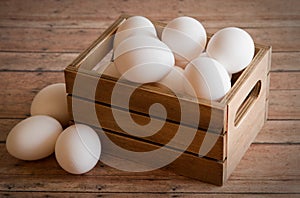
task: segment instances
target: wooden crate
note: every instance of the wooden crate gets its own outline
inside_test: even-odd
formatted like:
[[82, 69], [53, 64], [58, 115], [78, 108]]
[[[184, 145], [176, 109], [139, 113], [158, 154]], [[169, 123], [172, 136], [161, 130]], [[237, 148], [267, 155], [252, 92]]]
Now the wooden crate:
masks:
[[[75, 59], [65, 70], [65, 77], [68, 96], [68, 103], [70, 114], [75, 121], [87, 124], [94, 127], [99, 133], [101, 139], [105, 140], [106, 136], [118, 145], [126, 149], [136, 151], [148, 151], [160, 148], [169, 142], [175, 134], [180, 124], [186, 131], [195, 131], [194, 138], [186, 150], [180, 150], [182, 142], [177, 140], [171, 147], [164, 148], [167, 152], [180, 154], [180, 156], [167, 167], [176, 173], [203, 181], [218, 185], [222, 185], [229, 177], [266, 121], [267, 115], [269, 80], [269, 74], [271, 59], [271, 47], [255, 44], [255, 57], [248, 67], [240, 73], [233, 75], [231, 89], [221, 101], [217, 102], [194, 98], [184, 95], [177, 97], [169, 90], [155, 83], [145, 84], [136, 89], [130, 99], [130, 115], [137, 123], [146, 124], [150, 120], [148, 111], [150, 106], [155, 103], [160, 103], [165, 107], [168, 113], [167, 118], [161, 130], [152, 136], [144, 137], [136, 137], [127, 133], [120, 128], [114, 119], [112, 109], [125, 116], [127, 110], [123, 107], [111, 105], [111, 95], [116, 83], [124, 90], [118, 94], [121, 99], [135, 84], [124, 80], [118, 82], [116, 77], [98, 73], [94, 69], [96, 65], [104, 59], [110, 61], [114, 34], [120, 24], [126, 20], [127, 16], [121, 16], [88, 48]], [[200, 109], [200, 119], [196, 121], [187, 117], [182, 121], [179, 102], [189, 107], [195, 105]], [[198, 152], [204, 139], [208, 135], [216, 140], [209, 152], [203, 156], [199, 156]], [[103, 157], [110, 157], [113, 161], [116, 154], [105, 141], [102, 141]], [[165, 24], [154, 22], [159, 36]], [[89, 116], [91, 108], [96, 110], [95, 116]], [[158, 121], [162, 120], [160, 115], [152, 114]], [[187, 107], [186, 112], [195, 110]], [[101, 128], [97, 127], [100, 122]], [[130, 122], [127, 127], [131, 127]], [[152, 160], [161, 160], [157, 158]]]

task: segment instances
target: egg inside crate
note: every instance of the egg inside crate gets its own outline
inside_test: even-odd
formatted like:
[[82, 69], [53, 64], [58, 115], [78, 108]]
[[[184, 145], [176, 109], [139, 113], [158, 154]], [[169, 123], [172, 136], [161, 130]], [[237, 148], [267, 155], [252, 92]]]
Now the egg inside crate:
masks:
[[245, 31], [239, 28], [233, 27], [229, 27], [220, 30], [214, 34], [208, 43], [206, 50], [209, 56], [215, 59], [223, 65], [229, 73], [236, 73], [244, 69], [250, 63], [254, 56], [255, 48], [253, 40], [249, 34]]
[[188, 63], [189, 62], [200, 55], [205, 48], [207, 40], [206, 32], [203, 26], [200, 22], [193, 18], [184, 16], [185, 17], [179, 17], [174, 19], [168, 23], [162, 32], [162, 41], [168, 45], [173, 52], [175, 56], [176, 61], [176, 65], [185, 68]]
[[150, 36], [156, 38], [157, 36], [156, 30], [154, 26], [150, 20], [145, 17], [141, 16], [132, 16], [127, 19], [119, 26], [115, 35], [114, 40], [113, 48], [116, 49], [116, 48], [122, 41], [131, 36], [136, 35], [141, 35]]
[[31, 115], [48, 115], [58, 120], [63, 126], [67, 126], [70, 119], [67, 104], [66, 87], [64, 83], [56, 83], [58, 84], [53, 84], [46, 87], [41, 90], [34, 98], [31, 105], [31, 110], [30, 108]]
[[171, 71], [158, 83], [162, 84], [167, 87], [172, 91], [175, 93], [184, 93], [184, 85], [183, 87], [184, 79], [184, 73], [183, 75], [184, 70], [181, 67], [175, 66], [171, 68]]
[[196, 96], [193, 94], [195, 93], [197, 97], [216, 101], [222, 99], [225, 95], [231, 88], [231, 84], [229, 76], [226, 70], [220, 63], [213, 59], [208, 57], [198, 57], [189, 63], [185, 69], [184, 74], [189, 83], [184, 83], [185, 92], [192, 96]]
[[10, 132], [7, 137], [6, 143], [6, 147], [9, 153], [13, 156], [19, 159], [26, 160], [36, 160], [41, 159], [48, 156], [54, 152], [55, 145], [57, 138], [63, 129], [60, 123], [52, 117], [43, 115], [36, 115], [38, 116], [33, 116], [19, 122]]
[[[200, 54], [199, 57], [208, 57], [210, 56], [206, 53], [208, 52], [204, 52]], [[232, 79], [232, 74], [228, 72], [229, 78]]]
[[121, 77], [121, 75], [116, 68], [114, 62], [109, 62], [101, 65], [99, 64], [95, 67], [98, 67], [94, 70], [98, 73], [102, 75], [103, 74], [113, 77], [117, 78], [117, 79]]
[[101, 145], [100, 140], [97, 133], [90, 127], [82, 124], [76, 124], [69, 127], [62, 132], [59, 136], [56, 143], [55, 148], [55, 155], [58, 162], [61, 167], [66, 171], [73, 174], [82, 174], [87, 172], [91, 170], [97, 163], [100, 158], [101, 150]]
[[130, 81], [138, 83], [144, 83], [157, 82], [169, 73], [174, 65], [174, 56], [171, 50], [162, 42], [159, 39], [147, 36], [141, 35], [136, 35], [126, 39], [122, 42], [119, 45], [114, 52], [114, 62], [117, 69], [120, 73], [122, 77]]

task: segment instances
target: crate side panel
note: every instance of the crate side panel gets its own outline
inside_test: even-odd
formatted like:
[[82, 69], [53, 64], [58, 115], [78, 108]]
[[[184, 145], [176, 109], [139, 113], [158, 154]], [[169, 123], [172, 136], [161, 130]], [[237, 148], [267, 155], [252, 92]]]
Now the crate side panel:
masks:
[[105, 161], [106, 164], [117, 164], [125, 164], [127, 169], [137, 171], [138, 168], [143, 169], [152, 168], [162, 161], [163, 164], [165, 160], [165, 156], [176, 155], [180, 156], [167, 166], [169, 170], [181, 175], [192, 178], [202, 181], [217, 185], [222, 185], [223, 181], [222, 177], [224, 164], [219, 162], [202, 158], [188, 154], [182, 153], [181, 155], [176, 151], [165, 148], [159, 147], [155, 145], [144, 142], [138, 141], [133, 139], [103, 131], [99, 129], [96, 129], [101, 139], [109, 138], [111, 141], [116, 142], [125, 149], [134, 151], [138, 152], [149, 148], [154, 151], [155, 150], [161, 150], [165, 153], [162, 155], [154, 155], [149, 159], [140, 156], [144, 159], [134, 158], [129, 154], [131, 157], [118, 153], [108, 141], [103, 141], [102, 150], [101, 161]]
[[[158, 103], [165, 107], [167, 114], [167, 119], [174, 122], [181, 123], [202, 129], [203, 130], [208, 130], [218, 133], [223, 133], [224, 117], [224, 108], [220, 106], [198, 103], [190, 100], [180, 99], [180, 103], [176, 96], [163, 93], [159, 87], [155, 86], [143, 85], [135, 90], [130, 98], [129, 106], [130, 110], [148, 115], [150, 106], [153, 104]], [[116, 84], [115, 80], [102, 78], [92, 75], [74, 71], [66, 70], [66, 75], [67, 93], [94, 101], [106, 104], [111, 105], [111, 98], [112, 92]], [[116, 97], [121, 100], [126, 97], [128, 93], [133, 89], [130, 83], [119, 83], [120, 88]], [[195, 119], [195, 108], [199, 108], [200, 115], [198, 120]], [[152, 111], [152, 116], [161, 117], [161, 111]], [[181, 112], [180, 105], [184, 107], [185, 112], [183, 118]], [[118, 106], [122, 108], [128, 108], [125, 106]]]
[[[141, 141], [145, 140], [164, 145], [168, 144], [170, 141], [174, 141], [170, 146], [176, 149], [184, 148], [187, 151], [198, 155], [200, 147], [204, 148], [205, 147], [207, 151], [204, 156], [221, 161], [225, 160], [226, 156], [223, 152], [224, 151], [226, 135], [220, 135], [203, 131], [198, 129], [185, 126], [181, 126], [180, 128], [182, 136], [174, 138], [179, 129], [179, 125], [171, 122], [153, 118], [159, 123], [152, 125], [155, 127], [159, 125], [163, 126], [153, 135], [141, 138]], [[68, 96], [68, 109], [73, 112], [72, 116], [76, 121], [88, 124], [97, 127], [101, 127], [108, 130], [117, 132], [125, 135], [129, 135], [134, 138], [134, 134], [130, 135], [128, 130], [134, 130], [135, 126], [130, 122], [124, 122], [125, 126], [121, 127], [119, 125], [116, 121], [112, 112], [112, 108], [101, 104], [96, 104], [86, 100], [70, 96]], [[127, 120], [129, 115], [137, 124], [143, 125], [148, 124], [150, 120], [150, 118], [146, 116], [134, 113], [130, 113], [121, 109], [114, 108], [114, 110], [118, 115], [118, 119]], [[182, 141], [182, 138], [186, 138], [188, 137], [192, 137], [190, 144], [187, 149], [185, 145]], [[91, 109], [95, 109], [95, 114], [91, 113]]]
[[[265, 122], [266, 102], [268, 89], [269, 57], [270, 50], [261, 54], [260, 61], [258, 61], [256, 66], [253, 69], [248, 77], [244, 80], [239, 89], [232, 98], [228, 105], [228, 131], [227, 135], [228, 140], [227, 165], [227, 177], [229, 177], [251, 144], [254, 140], [256, 136], [261, 129]], [[259, 95], [252, 102], [243, 106], [241, 119], [240, 119], [239, 123], [235, 123], [235, 119], [238, 110], [241, 105], [249, 93], [259, 80], [261, 84]]]

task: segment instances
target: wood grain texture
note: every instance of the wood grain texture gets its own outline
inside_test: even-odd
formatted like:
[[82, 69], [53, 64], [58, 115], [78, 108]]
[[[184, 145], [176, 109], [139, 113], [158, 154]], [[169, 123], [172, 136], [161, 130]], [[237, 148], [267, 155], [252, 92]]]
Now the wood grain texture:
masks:
[[1, 191], [20, 191], [27, 192], [34, 191], [32, 192], [48, 190], [59, 192], [63, 191], [66, 192], [85, 192], [126, 193], [131, 192], [148, 193], [171, 192], [187, 194], [188, 193], [205, 193], [212, 192], [222, 194], [235, 193], [252, 194], [265, 193], [263, 194], [288, 193], [299, 194], [299, 181], [291, 180], [283, 181], [273, 180], [269, 181], [261, 180], [229, 180], [227, 184], [222, 188], [207, 184], [201, 183], [191, 179], [183, 178], [173, 178], [157, 179], [133, 177], [111, 177], [79, 176], [77, 177], [66, 175], [62, 178], [55, 176], [57, 175], [37, 176], [21, 176], [14, 175], [12, 176], [1, 176], [0, 187]]
[[[281, 180], [298, 180], [300, 174], [299, 163], [299, 159], [297, 155], [300, 149], [299, 145], [279, 145], [271, 144], [267, 145], [259, 144], [253, 144], [246, 153], [243, 159], [231, 176], [230, 180], [254, 180], [258, 181], [271, 179], [280, 181]], [[16, 159], [8, 154], [4, 144], [0, 144], [2, 161], [0, 163], [1, 176], [17, 175], [42, 177], [48, 175], [55, 175], [63, 177], [66, 176], [72, 178], [72, 176], [60, 168], [53, 155], [47, 158], [41, 160], [29, 162]], [[86, 174], [87, 177], [131, 177], [136, 177], [152, 179], [158, 178], [163, 179], [180, 178], [182, 177], [163, 169], [148, 172], [152, 174], [144, 173], [135, 173], [120, 171], [105, 165], [99, 162], [95, 169]], [[268, 168], [273, 165], [275, 170]], [[205, 184], [201, 182], [195, 182], [199, 184]], [[31, 169], [33, 165], [36, 169]], [[284, 156], [285, 161], [281, 160]], [[47, 168], [47, 172], [43, 171]], [[276, 174], [273, 173], [276, 169]], [[75, 175], [74, 179], [76, 179]]]
[[300, 72], [272, 72], [270, 75], [270, 90], [299, 90], [300, 88]]
[[[266, 111], [269, 88], [268, 77], [271, 51], [269, 49], [265, 55], [256, 63], [255, 67], [252, 65], [248, 65], [251, 70], [251, 74], [246, 79], [242, 74], [234, 86], [240, 85], [238, 90], [231, 89], [235, 92], [228, 103], [228, 114], [226, 123], [228, 132], [227, 145], [227, 173], [226, 178], [228, 178], [234, 170], [237, 165], [240, 161], [260, 130], [263, 126], [266, 120]], [[249, 94], [253, 89], [257, 90], [255, 95]], [[237, 84], [242, 81], [242, 84]], [[243, 71], [247, 73], [247, 70]], [[248, 100], [244, 99], [248, 97]]]
[[[67, 65], [71, 63], [80, 53], [55, 53], [39, 52], [35, 53], [27, 52], [0, 52], [0, 60], [2, 64], [0, 64], [0, 71], [45, 71], [63, 71]], [[300, 52], [273, 52], [272, 55], [272, 63], [271, 72], [296, 72], [300, 70], [299, 62]]]
[[0, 55], [0, 59], [1, 63], [0, 67], [0, 71], [25, 71], [23, 72], [32, 71], [63, 71], [67, 65], [71, 63], [78, 55], [78, 53], [38, 53], [22, 52], [18, 53], [14, 52], [1, 52]]
[[[109, 197], [291, 197], [299, 197], [300, 192], [299, 159], [300, 123], [299, 106], [299, 74], [300, 70], [299, 51], [300, 2], [296, 0], [281, 1], [277, 0], [254, 1], [232, 0], [225, 1], [219, 0], [183, 0], [177, 1], [165, 0], [140, 1], [136, 0], [98, 1], [69, 0], [63, 1], [50, 0], [46, 2], [34, 0], [19, 1], [15, 0], [2, 0], [0, 4], [0, 145], [0, 197], [48, 197], [94, 197], [98, 196]], [[18, 160], [10, 156], [6, 151], [4, 143], [8, 132], [15, 124], [28, 115], [31, 101], [35, 94], [43, 87], [54, 82], [63, 82], [64, 78], [61, 72], [70, 62], [122, 13], [137, 15], [143, 15], [155, 20], [167, 22], [178, 16], [188, 15], [200, 20], [209, 32], [214, 32], [222, 27], [235, 26], [246, 28], [251, 34], [256, 42], [273, 45], [271, 76], [269, 119], [227, 183], [221, 188], [182, 177], [163, 169], [145, 173], [129, 173], [116, 170], [100, 163], [99, 165], [85, 176], [73, 176], [66, 173], [59, 167], [53, 156], [36, 162], [27, 162]]]
[[300, 118], [300, 99], [299, 101], [300, 94], [300, 90], [271, 90], [269, 94], [269, 107], [268, 118], [271, 119], [295, 119], [299, 120]]
[[51, 84], [60, 82], [64, 82], [64, 77], [62, 72], [56, 73], [58, 72], [32, 72], [26, 73], [25, 78], [23, 72], [11, 72], [7, 73], [0, 73], [1, 76], [0, 81], [1, 90], [7, 90], [0, 93], [0, 111], [2, 115], [0, 117], [9, 118], [24, 118], [30, 114], [30, 106], [33, 99], [36, 94], [44, 87]]
[[[9, 1], [10, 0], [1, 1], [1, 13], [0, 17], [37, 16], [53, 17], [55, 16], [63, 18], [66, 18], [66, 15], [71, 15], [78, 18], [95, 15], [99, 17], [107, 17], [106, 20], [109, 20], [109, 14], [114, 15], [119, 15], [121, 10], [132, 12], [136, 10], [145, 15], [149, 14], [155, 16], [163, 16], [167, 14], [171, 16], [173, 14], [172, 10], [179, 9], [188, 11], [192, 16], [197, 15], [199, 16], [216, 17], [216, 12], [221, 16], [231, 16], [234, 12], [235, 16], [246, 15], [243, 17], [258, 16], [267, 16], [272, 17], [279, 16], [299, 16], [299, 2], [296, 0], [288, 0], [285, 2], [276, 2], [269, 0], [262, 2], [258, 0], [254, 0], [251, 2], [247, 2], [240, 0], [228, 0], [227, 3], [222, 6], [217, 6], [223, 1], [219, 0], [211, 2], [207, 0], [200, 2], [196, 0], [172, 1], [168, 0], [164, 3], [157, 0], [150, 2], [140, 2], [137, 0], [113, 1], [115, 2], [105, 1], [101, 2], [77, 0], [73, 1], [58, 1], [50, 0], [46, 8], [44, 4], [38, 1], [32, 0], [27, 1], [24, 5], [20, 5], [17, 0]], [[164, 9], [169, 12], [163, 12], [158, 15], [152, 10], [163, 11]], [[140, 8], [144, 8], [147, 4], [151, 6], [142, 11]], [[79, 15], [80, 9], [85, 11]], [[245, 7], [249, 8], [243, 10], [239, 9]], [[173, 9], [168, 9], [167, 5]], [[96, 9], [101, 6], [102, 9]]]
[[[0, 29], [0, 48], [2, 51], [15, 52], [80, 52], [86, 48], [103, 32], [105, 27], [98, 29], [74, 29], [32, 28], [4, 28], [6, 27]], [[298, 36], [300, 33], [300, 28], [295, 27], [277, 28], [278, 27], [270, 28], [263, 28], [245, 28], [251, 35], [256, 43], [267, 45], [272, 45], [274, 52], [281, 51], [289, 52], [292, 51], [297, 51], [300, 47], [300, 40]], [[207, 32], [214, 33], [220, 28], [207, 28]], [[290, 38], [285, 40], [277, 38]]]
[[274, 143], [285, 144], [290, 144], [294, 143], [299, 144], [300, 142], [300, 136], [299, 132], [300, 126], [300, 121], [298, 120], [268, 120], [256, 138], [254, 142], [255, 143], [269, 143], [276, 144]]
[[[106, 26], [108, 23], [120, 15], [120, 13], [125, 13], [133, 15], [142, 15], [147, 16], [156, 20], [168, 21], [176, 16], [187, 15], [192, 16], [202, 21], [205, 27], [239, 26], [242, 27], [258, 27], [299, 26], [299, 3], [295, 0], [291, 0], [283, 2], [274, 2], [270, 0], [262, 2], [258, 0], [249, 2], [232, 0], [227, 1], [224, 5], [222, 1], [212, 1], [207, 0], [203, 1], [188, 0], [182, 1], [166, 1], [162, 2], [157, 0], [148, 2], [142, 2], [135, 0], [107, 2], [88, 1], [85, 4], [82, 0], [71, 1], [49, 1], [47, 8], [40, 2], [31, 0], [26, 2], [26, 5], [21, 5], [16, 1], [2, 1], [0, 6], [1, 10], [0, 21], [0, 26], [19, 27], [30, 27], [81, 28], [98, 28]], [[78, 14], [78, 10], [84, 10], [84, 12]]]
[[[79, 193], [61, 192], [11, 192], [7, 191], [9, 192], [2, 192], [1, 191], [0, 196], [5, 197], [38, 197], [36, 198], [43, 197], [49, 197], [58, 198], [63, 197], [61, 198], [68, 197], [88, 198], [93, 197], [106, 197], [121, 198], [128, 197], [143, 198], [145, 197], [145, 193], [121, 193], [123, 194], [117, 193], [87, 193], [83, 192]], [[240, 194], [237, 193], [233, 194], [219, 194], [209, 193], [211, 194], [203, 193], [185, 193], [187, 194], [166, 192], [164, 193], [147, 193], [147, 197], [151, 198], [170, 197], [176, 197], [181, 198], [198, 197], [200, 196], [204, 198], [254, 198], [258, 197], [265, 198], [279, 198], [283, 197], [288, 198], [295, 198], [299, 196], [296, 194]]]
[[1, 51], [24, 52], [79, 52], [88, 47], [105, 29], [53, 29], [49, 28], [45, 29], [27, 28], [1, 28], [0, 31], [0, 47]]
[[[255, 176], [263, 180], [269, 177], [277, 178], [279, 180], [291, 179], [292, 180], [298, 180], [300, 171], [299, 165], [300, 161], [299, 156], [296, 155], [300, 148], [299, 145], [288, 145], [290, 146], [282, 145], [270, 145], [256, 144], [251, 146], [246, 153], [241, 162], [237, 167], [231, 176], [231, 179], [244, 179], [255, 180]], [[283, 168], [287, 166], [291, 168], [289, 169]], [[257, 167], [251, 170], [250, 166], [251, 167]], [[262, 153], [261, 155], [257, 154], [258, 152]], [[269, 169], [270, 166], [273, 169]], [[284, 171], [290, 172], [288, 173]], [[253, 153], [253, 155], [250, 154]], [[270, 164], [273, 163], [273, 165]]]
[[[287, 146], [277, 145], [253, 145], [248, 151], [239, 165], [226, 184], [222, 188], [186, 178], [171, 173], [164, 169], [153, 171], [149, 173], [131, 173], [119, 171], [106, 166], [97, 165], [92, 171], [83, 176], [74, 176], [67, 173], [60, 169], [53, 156], [36, 162], [27, 162], [18, 160], [8, 155], [2, 144], [0, 150], [2, 159], [1, 162], [0, 190], [5, 191], [9, 190], [14, 191], [42, 191], [47, 190], [51, 192], [57, 192], [61, 191], [68, 192], [79, 192], [83, 190], [86, 192], [157, 192], [198, 193], [211, 193], [215, 192], [222, 193], [295, 193], [300, 193], [298, 186], [300, 171], [298, 166], [299, 160], [296, 154], [300, 149], [299, 145], [291, 145]], [[285, 156], [289, 156], [284, 162], [281, 158]], [[33, 165], [36, 169], [31, 169]], [[274, 166], [274, 171], [270, 168]], [[47, 169], [47, 174], [44, 170]]]
[[300, 57], [300, 52], [281, 52], [275, 53], [273, 51], [272, 56], [271, 71], [279, 71], [277, 72], [284, 71], [291, 71], [298, 72], [300, 71], [300, 67], [299, 62], [300, 64], [299, 55]]

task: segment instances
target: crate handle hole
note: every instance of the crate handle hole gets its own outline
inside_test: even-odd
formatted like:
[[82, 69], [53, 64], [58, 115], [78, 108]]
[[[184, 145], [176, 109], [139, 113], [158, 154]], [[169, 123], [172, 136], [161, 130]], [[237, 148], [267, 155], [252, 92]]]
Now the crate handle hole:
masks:
[[238, 109], [235, 116], [234, 122], [234, 126], [236, 127], [247, 113], [250, 108], [254, 103], [257, 99], [260, 93], [261, 87], [261, 80], [259, 80], [254, 86], [252, 89], [241, 104]]

